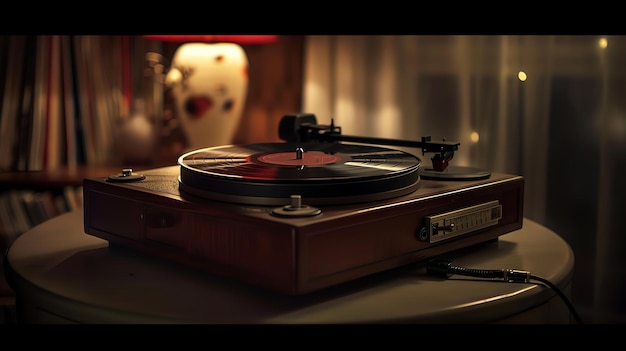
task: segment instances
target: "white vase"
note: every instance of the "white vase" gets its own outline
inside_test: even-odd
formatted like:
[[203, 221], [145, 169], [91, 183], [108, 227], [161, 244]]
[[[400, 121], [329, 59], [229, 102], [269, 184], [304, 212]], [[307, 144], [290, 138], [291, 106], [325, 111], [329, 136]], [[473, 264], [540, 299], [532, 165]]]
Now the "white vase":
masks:
[[175, 103], [177, 116], [186, 135], [188, 149], [195, 149], [212, 146], [231, 144], [239, 124], [244, 107], [247, 93], [248, 79], [248, 59], [242, 47], [234, 43], [198, 43], [194, 42], [180, 45], [173, 57], [171, 66], [165, 80], [167, 88], [170, 89]]

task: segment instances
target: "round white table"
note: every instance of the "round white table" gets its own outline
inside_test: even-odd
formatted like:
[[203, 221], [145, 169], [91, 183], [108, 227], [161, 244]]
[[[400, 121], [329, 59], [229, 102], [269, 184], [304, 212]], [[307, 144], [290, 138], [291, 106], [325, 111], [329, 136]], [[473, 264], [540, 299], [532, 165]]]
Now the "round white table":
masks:
[[[83, 233], [83, 211], [73, 211], [47, 221], [20, 236], [9, 249], [6, 258], [7, 279], [15, 291], [18, 323], [180, 323], [229, 324], [412, 323], [575, 323], [567, 306], [552, 288], [538, 282], [510, 283], [499, 280], [453, 275], [447, 279], [427, 275], [426, 262], [419, 262], [356, 280], [303, 296], [286, 296], [117, 247], [109, 247], [109, 242]], [[455, 266], [480, 269], [519, 269], [548, 280], [569, 296], [574, 263], [573, 250], [559, 235], [531, 220], [524, 219], [523, 228], [501, 236], [497, 239], [441, 256], [451, 260]]]

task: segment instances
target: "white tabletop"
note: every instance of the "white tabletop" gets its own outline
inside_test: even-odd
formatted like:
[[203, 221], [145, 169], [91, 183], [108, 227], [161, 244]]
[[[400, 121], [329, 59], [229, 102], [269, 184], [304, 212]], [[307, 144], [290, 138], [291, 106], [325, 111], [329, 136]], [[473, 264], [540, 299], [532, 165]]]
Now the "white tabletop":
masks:
[[[9, 249], [7, 257], [9, 280], [22, 304], [17, 307], [23, 321], [38, 321], [43, 310], [73, 322], [84, 323], [409, 323], [481, 323], [503, 320], [555, 298], [555, 291], [537, 282], [513, 283], [454, 275], [448, 279], [428, 276], [425, 262], [415, 263], [303, 296], [288, 296], [264, 290], [117, 247], [109, 248], [109, 242], [83, 233], [83, 211], [75, 211], [57, 217], [34, 228], [20, 236]], [[524, 219], [522, 229], [501, 236], [496, 240], [441, 256], [452, 260], [455, 266], [482, 269], [521, 269], [550, 281], [562, 289], [570, 286], [575, 258], [570, 247], [559, 235], [531, 220]]]

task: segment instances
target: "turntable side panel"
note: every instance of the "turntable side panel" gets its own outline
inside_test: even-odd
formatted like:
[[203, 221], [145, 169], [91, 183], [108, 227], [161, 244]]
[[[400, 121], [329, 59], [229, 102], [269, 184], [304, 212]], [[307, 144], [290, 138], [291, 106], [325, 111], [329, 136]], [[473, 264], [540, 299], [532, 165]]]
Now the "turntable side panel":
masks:
[[105, 232], [112, 233], [135, 240], [141, 240], [144, 234], [141, 219], [142, 214], [137, 202], [122, 197], [96, 192], [89, 192], [85, 197], [85, 202], [91, 204], [85, 208], [85, 230], [88, 234], [91, 228]]
[[[299, 244], [299, 286], [306, 292], [415, 262], [494, 239], [501, 235], [521, 228], [523, 219], [523, 177], [513, 177], [487, 186], [473, 189], [467, 189], [459, 193], [447, 192], [425, 201], [420, 199], [400, 205], [378, 211], [354, 214], [346, 219], [333, 222], [333, 226], [328, 228], [316, 227], [314, 231], [301, 233]], [[420, 230], [425, 228], [425, 217], [496, 200], [502, 205], [502, 217], [496, 225], [474, 231], [442, 242], [432, 243], [419, 239]]]
[[208, 211], [206, 206], [190, 203], [182, 203], [177, 200], [152, 194], [143, 190], [87, 179], [84, 184], [85, 200], [85, 233], [107, 240], [111, 244], [128, 248], [164, 259], [274, 290], [290, 294], [295, 292], [296, 261], [295, 256], [295, 231], [292, 227], [279, 223], [271, 223], [252, 217], [243, 217], [216, 211]]
[[194, 264], [218, 273], [236, 277], [258, 285], [267, 286], [277, 289], [292, 290], [295, 270], [294, 245], [294, 234], [289, 228], [282, 226], [260, 225], [260, 223], [205, 216], [195, 216], [186, 241], [186, 251], [193, 259]]

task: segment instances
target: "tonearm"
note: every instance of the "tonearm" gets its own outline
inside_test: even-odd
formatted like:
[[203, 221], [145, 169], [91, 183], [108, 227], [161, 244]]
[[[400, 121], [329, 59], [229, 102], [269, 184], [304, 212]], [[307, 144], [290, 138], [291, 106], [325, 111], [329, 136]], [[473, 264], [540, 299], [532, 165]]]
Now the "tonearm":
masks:
[[279, 126], [279, 137], [283, 140], [289, 142], [308, 142], [312, 141], [331, 142], [345, 141], [349, 142], [420, 148], [423, 156], [426, 153], [436, 153], [431, 159], [434, 171], [443, 171], [448, 167], [449, 161], [454, 157], [454, 151], [458, 150], [460, 143], [443, 141], [439, 142], [431, 141], [431, 136], [422, 137], [420, 141], [415, 141], [381, 138], [367, 137], [344, 135], [341, 134], [341, 127], [334, 125], [334, 120], [332, 120], [330, 125], [317, 124], [317, 120], [315, 114], [290, 114], [282, 117]]

